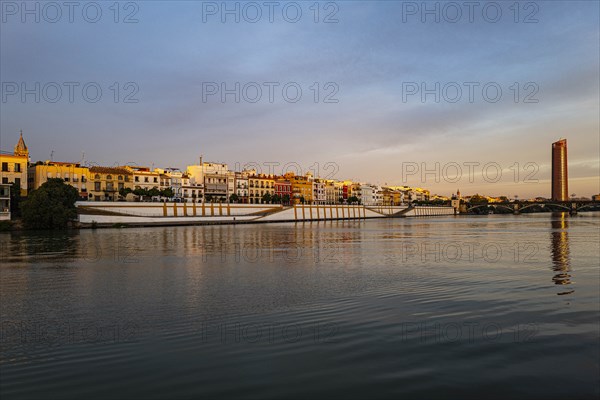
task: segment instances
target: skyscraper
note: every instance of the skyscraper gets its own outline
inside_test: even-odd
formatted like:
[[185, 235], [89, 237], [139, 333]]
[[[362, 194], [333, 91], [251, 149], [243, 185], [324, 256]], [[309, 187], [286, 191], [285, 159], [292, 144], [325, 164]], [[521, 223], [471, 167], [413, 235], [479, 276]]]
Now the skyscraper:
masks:
[[552, 200], [559, 201], [568, 201], [568, 186], [567, 153], [567, 143], [566, 139], [560, 139], [560, 140], [552, 144]]

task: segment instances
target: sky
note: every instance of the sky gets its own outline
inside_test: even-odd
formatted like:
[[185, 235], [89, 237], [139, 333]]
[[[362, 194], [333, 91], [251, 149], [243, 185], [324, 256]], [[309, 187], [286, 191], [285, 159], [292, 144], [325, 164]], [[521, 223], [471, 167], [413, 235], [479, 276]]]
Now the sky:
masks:
[[257, 2], [145, 1], [123, 2], [75, 2], [71, 9], [62, 2], [1, 2], [0, 32], [0, 78], [2, 85], [0, 148], [11, 151], [22, 129], [33, 161], [48, 159], [102, 165], [136, 165], [183, 168], [202, 160], [228, 163], [231, 168], [253, 167], [265, 173], [289, 170], [377, 184], [422, 186], [444, 196], [454, 192], [526, 197], [550, 196], [550, 144], [561, 138], [568, 139], [569, 191], [581, 197], [600, 193], [600, 10], [598, 1], [474, 2], [473, 9], [464, 2], [341, 1], [329, 2]]

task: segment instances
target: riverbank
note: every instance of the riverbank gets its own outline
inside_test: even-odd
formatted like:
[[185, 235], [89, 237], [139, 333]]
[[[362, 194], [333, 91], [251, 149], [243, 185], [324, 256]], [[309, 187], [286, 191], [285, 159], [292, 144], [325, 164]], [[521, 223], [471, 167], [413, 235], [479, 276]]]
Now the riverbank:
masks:
[[129, 226], [209, 225], [224, 224], [323, 221], [348, 220], [400, 217], [419, 217], [449, 215], [454, 215], [453, 207], [437, 206], [382, 206], [344, 205], [296, 205], [292, 206], [272, 205], [204, 203], [127, 203], [92, 202], [77, 202], [79, 224], [82, 228], [120, 225]]

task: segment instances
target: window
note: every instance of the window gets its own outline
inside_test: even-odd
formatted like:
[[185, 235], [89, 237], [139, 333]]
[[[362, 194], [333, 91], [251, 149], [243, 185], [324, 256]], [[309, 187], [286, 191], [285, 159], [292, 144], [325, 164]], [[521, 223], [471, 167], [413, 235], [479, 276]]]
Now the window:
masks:
[[144, 182], [148, 183], [149, 182], [149, 178], [147, 177], [145, 177]]
[[21, 179], [19, 178], [15, 178], [15, 179], [14, 183], [18, 185], [20, 188], [21, 183]]
[[96, 180], [100, 180], [100, 175], [98, 174], [96, 174], [94, 178]]
[[112, 176], [111, 175], [107, 175], [106, 180], [112, 180]]
[[21, 172], [21, 164], [19, 163], [15, 163], [15, 172]]
[[3, 177], [2, 179], [2, 183], [4, 184], [8, 184], [8, 179], [7, 177]]
[[135, 182], [139, 182], [139, 177], [137, 176], [135, 176], [135, 180], [134, 178]]
[[98, 192], [101, 191], [101, 182], [95, 182], [94, 185], [94, 190]]
[[123, 176], [121, 175], [119, 175], [118, 178], [119, 181], [123, 181]]
[[8, 163], [6, 162], [2, 162], [2, 171], [4, 172], [8, 172]]
[[86, 176], [82, 175], [81, 181], [84, 182], [88, 181], [87, 180]]
[[155, 176], [153, 180], [155, 184], [156, 183], [158, 182], [158, 178], [156, 177]]

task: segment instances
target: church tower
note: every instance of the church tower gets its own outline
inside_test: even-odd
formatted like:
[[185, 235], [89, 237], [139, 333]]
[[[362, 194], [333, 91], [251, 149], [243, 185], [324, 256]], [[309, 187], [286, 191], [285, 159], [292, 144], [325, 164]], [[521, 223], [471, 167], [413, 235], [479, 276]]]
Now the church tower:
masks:
[[14, 155], [17, 156], [22, 156], [28, 158], [29, 156], [28, 149], [24, 141], [23, 136], [22, 129], [20, 132], [20, 136], [19, 140], [17, 144], [14, 148]]

